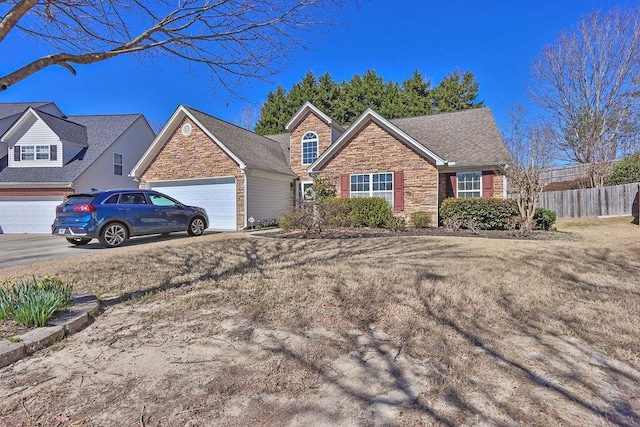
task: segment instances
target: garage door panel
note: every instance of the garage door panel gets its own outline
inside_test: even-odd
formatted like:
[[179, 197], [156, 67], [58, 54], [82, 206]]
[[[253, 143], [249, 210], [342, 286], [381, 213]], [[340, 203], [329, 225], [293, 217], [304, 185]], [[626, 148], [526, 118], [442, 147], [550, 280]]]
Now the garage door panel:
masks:
[[195, 181], [189, 180], [167, 182], [149, 183], [149, 187], [155, 190], [168, 195], [187, 205], [199, 206], [205, 209], [209, 218], [209, 227], [215, 229], [236, 229], [236, 185], [235, 178], [218, 178]]
[[55, 218], [55, 208], [62, 202], [62, 198], [51, 199], [47, 200], [38, 200], [13, 198], [9, 200], [4, 200], [0, 199], [0, 233], [50, 233], [52, 224]]

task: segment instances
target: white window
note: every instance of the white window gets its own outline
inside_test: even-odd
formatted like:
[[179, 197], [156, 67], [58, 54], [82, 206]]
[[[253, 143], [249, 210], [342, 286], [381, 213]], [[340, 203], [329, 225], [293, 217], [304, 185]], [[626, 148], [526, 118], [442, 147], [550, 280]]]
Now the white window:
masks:
[[122, 158], [122, 154], [114, 153], [114, 174], [117, 175], [122, 176], [123, 166]]
[[318, 151], [318, 137], [316, 133], [312, 132], [306, 132], [302, 139], [302, 164], [311, 164], [317, 159]]
[[457, 175], [457, 198], [482, 197], [481, 182], [482, 176], [481, 172], [458, 172]]
[[354, 174], [350, 176], [350, 198], [365, 197], [378, 197], [387, 200], [392, 207], [393, 205], [393, 173], [373, 173], [369, 174]]
[[23, 145], [19, 146], [15, 146], [14, 150], [17, 151], [15, 160], [28, 161], [38, 160], [42, 160], [46, 161], [50, 160], [51, 147], [48, 145]]

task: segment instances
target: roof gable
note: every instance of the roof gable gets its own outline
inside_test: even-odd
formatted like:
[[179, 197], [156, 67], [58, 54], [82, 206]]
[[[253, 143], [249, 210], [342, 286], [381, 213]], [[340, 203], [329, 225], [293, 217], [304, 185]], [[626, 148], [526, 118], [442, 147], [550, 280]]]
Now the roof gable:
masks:
[[371, 121], [374, 122], [386, 131], [425, 157], [431, 159], [438, 167], [447, 163], [447, 161], [436, 154], [401, 129], [396, 126], [371, 109], [367, 109], [326, 151], [319, 156], [316, 160], [306, 171], [311, 172], [318, 171], [336, 154], [362, 129]]
[[164, 126], [152, 144], [132, 170], [130, 175], [139, 179], [150, 165], [155, 157], [159, 154], [184, 118], [188, 117], [231, 158], [236, 162], [241, 169], [252, 168], [273, 172], [292, 175], [279, 143], [270, 139], [211, 116], [193, 108], [180, 105]]
[[321, 119], [324, 122], [331, 127], [339, 131], [340, 133], [344, 132], [344, 128], [337, 123], [324, 113], [312, 104], [310, 102], [306, 102], [294, 115], [289, 122], [285, 125], [285, 129], [289, 131], [302, 121], [307, 114], [311, 112]]
[[87, 131], [85, 127], [81, 125], [62, 118], [57, 117], [30, 107], [18, 118], [16, 119], [4, 133], [0, 135], [0, 141], [5, 141], [21, 129], [25, 125], [32, 127], [34, 121], [40, 121], [44, 123], [61, 141], [70, 142], [86, 147], [87, 145]]

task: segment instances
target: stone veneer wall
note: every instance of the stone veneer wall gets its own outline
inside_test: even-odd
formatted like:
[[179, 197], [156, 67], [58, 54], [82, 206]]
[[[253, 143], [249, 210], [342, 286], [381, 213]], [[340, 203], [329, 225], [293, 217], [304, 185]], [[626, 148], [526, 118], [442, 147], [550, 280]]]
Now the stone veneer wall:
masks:
[[[236, 193], [237, 217], [236, 221], [238, 229], [244, 227], [244, 188], [245, 178], [237, 163], [231, 158], [210, 138], [194, 123], [186, 117], [176, 129], [160, 152], [145, 171], [140, 180], [140, 187], [145, 188], [147, 181], [172, 180], [196, 178], [223, 177], [236, 176]], [[192, 128], [191, 134], [187, 136], [182, 134], [181, 129], [185, 123], [190, 123]]]
[[437, 169], [434, 165], [383, 129], [373, 121], [369, 121], [325, 166], [321, 172], [320, 176], [330, 179], [337, 188], [337, 194], [341, 195], [341, 187], [340, 178], [341, 174], [350, 174], [404, 171], [404, 211], [394, 214], [408, 218], [412, 212], [425, 211], [431, 214], [435, 226], [437, 210]]
[[302, 180], [307, 180], [311, 179], [306, 170], [310, 165], [302, 165], [302, 138], [306, 132], [312, 131], [316, 133], [318, 137], [318, 157], [331, 145], [331, 127], [312, 112], [309, 112], [298, 124], [296, 127], [290, 130], [290, 166], [293, 172]]

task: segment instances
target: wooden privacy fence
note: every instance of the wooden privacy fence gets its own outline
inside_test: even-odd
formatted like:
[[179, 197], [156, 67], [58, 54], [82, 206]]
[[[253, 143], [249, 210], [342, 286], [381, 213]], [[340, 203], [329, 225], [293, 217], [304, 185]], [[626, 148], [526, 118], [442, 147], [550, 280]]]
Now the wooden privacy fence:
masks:
[[615, 215], [628, 215], [638, 216], [638, 195], [640, 188], [639, 183], [595, 188], [581, 189], [547, 192], [542, 192], [539, 202], [539, 206], [555, 211], [559, 218], [576, 218]]

